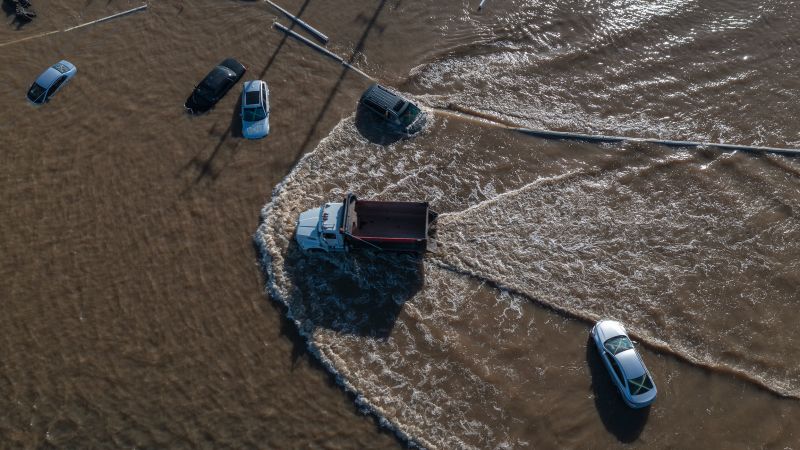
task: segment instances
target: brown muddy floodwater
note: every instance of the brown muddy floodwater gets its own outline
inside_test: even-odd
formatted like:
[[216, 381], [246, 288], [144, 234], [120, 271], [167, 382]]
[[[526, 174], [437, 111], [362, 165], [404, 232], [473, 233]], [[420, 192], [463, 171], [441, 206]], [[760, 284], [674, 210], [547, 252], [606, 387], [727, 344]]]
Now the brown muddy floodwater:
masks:
[[[430, 111], [428, 127], [412, 140], [385, 139], [354, 106], [368, 81], [270, 29], [275, 14], [263, 3], [227, 0], [153, 1], [148, 10], [115, 21], [16, 42], [139, 6], [129, 1], [37, 0], [37, 20], [20, 28], [10, 22], [0, 30], [0, 182], [3, 219], [0, 223], [0, 447], [293, 448], [395, 448], [410, 444], [433, 448], [800, 448], [800, 294], [800, 162], [793, 158], [630, 144], [604, 145], [540, 140], [435, 109], [453, 103], [523, 125], [560, 130], [790, 147], [800, 147], [798, 3], [790, 1], [488, 1], [486, 11], [476, 12], [477, 1], [287, 1], [281, 4], [332, 37], [329, 47], [380, 81], [412, 96]], [[422, 259], [368, 252], [344, 256], [303, 256], [293, 243], [294, 222], [301, 211], [349, 192], [381, 199], [428, 199], [439, 213], [439, 251]], [[240, 138], [237, 86], [208, 114], [189, 118], [181, 107], [192, 88], [217, 62], [233, 56], [249, 68], [245, 79], [265, 79], [271, 87], [271, 135], [254, 143]], [[603, 316], [623, 320], [633, 334], [660, 391], [652, 407], [635, 413], [624, 407], [587, 340], [591, 322]], [[47, 106], [32, 108], [23, 95], [41, 70], [62, 58], [75, 63], [79, 73]]]

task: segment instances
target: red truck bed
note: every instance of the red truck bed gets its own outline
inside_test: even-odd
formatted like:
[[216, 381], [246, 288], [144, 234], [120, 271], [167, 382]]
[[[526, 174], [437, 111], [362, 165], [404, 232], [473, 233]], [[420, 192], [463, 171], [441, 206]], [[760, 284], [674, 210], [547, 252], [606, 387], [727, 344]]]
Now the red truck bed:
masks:
[[397, 202], [358, 200], [352, 193], [345, 199], [346, 211], [344, 229], [346, 235], [350, 235], [354, 241], [365, 241], [385, 249], [411, 250], [424, 250], [427, 246], [429, 228], [436, 216], [436, 212], [430, 211], [428, 202]]

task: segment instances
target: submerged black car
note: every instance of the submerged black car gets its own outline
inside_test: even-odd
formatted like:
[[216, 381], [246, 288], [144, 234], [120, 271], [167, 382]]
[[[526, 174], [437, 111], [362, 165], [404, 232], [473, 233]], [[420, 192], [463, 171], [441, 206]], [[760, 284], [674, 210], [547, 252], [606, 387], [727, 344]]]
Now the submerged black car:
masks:
[[193, 114], [205, 112], [212, 108], [230, 89], [233, 85], [241, 79], [247, 69], [244, 66], [233, 58], [228, 58], [223, 61], [212, 70], [195, 88], [185, 103], [185, 108]]

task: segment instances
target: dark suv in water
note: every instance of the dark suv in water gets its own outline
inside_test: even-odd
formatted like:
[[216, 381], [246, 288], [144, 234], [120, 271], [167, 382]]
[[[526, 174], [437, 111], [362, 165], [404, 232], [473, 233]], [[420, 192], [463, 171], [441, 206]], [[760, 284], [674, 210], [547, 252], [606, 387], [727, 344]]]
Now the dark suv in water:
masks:
[[232, 58], [228, 58], [223, 61], [213, 69], [195, 88], [192, 93], [186, 101], [184, 106], [189, 112], [195, 114], [207, 111], [215, 105], [245, 73], [246, 69], [242, 64]]
[[378, 84], [373, 84], [363, 93], [360, 100], [360, 104], [382, 117], [391, 127], [408, 136], [418, 133], [424, 127], [426, 120], [426, 114], [417, 106], [384, 87]]

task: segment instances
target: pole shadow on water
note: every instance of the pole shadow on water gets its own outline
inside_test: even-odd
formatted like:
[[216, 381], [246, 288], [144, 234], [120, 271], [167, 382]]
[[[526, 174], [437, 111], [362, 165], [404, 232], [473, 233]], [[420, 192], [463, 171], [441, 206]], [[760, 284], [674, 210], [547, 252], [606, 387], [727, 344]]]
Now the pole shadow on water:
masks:
[[649, 417], [650, 406], [640, 409], [633, 409], [627, 406], [622, 399], [616, 387], [611, 380], [609, 372], [601, 359], [591, 335], [586, 344], [586, 358], [591, 378], [591, 384], [595, 405], [601, 420], [606, 429], [616, 437], [620, 442], [629, 443], [636, 441], [642, 432]]
[[[263, 79], [267, 72], [274, 62], [277, 56], [285, 44], [288, 38], [288, 35], [284, 34], [279, 43], [270, 57], [267, 63], [262, 70], [259, 75], [258, 79]], [[299, 19], [309, 4], [311, 0], [305, 0], [296, 14], [294, 15]], [[291, 21], [288, 27], [291, 31], [296, 26], [296, 22]]]
[[[296, 164], [305, 152], [306, 146], [311, 142], [317, 131], [318, 127], [325, 115], [337, 93], [349, 69], [345, 67], [341, 71], [340, 75], [317, 116], [313, 122], [308, 134], [296, 153], [292, 166]], [[387, 0], [381, 0], [372, 16], [368, 19], [360, 19], [366, 22], [366, 26], [360, 38], [347, 61], [348, 64], [352, 64], [363, 49], [367, 38], [370, 32], [376, 24], [378, 17], [386, 4]]]
[[242, 130], [241, 109], [241, 99], [242, 99], [241, 95], [237, 95], [237, 100], [232, 112], [229, 128], [230, 135], [236, 138], [243, 138]]
[[[193, 157], [189, 162], [182, 167], [181, 172], [192, 167], [198, 172], [192, 184], [196, 185], [205, 179], [215, 180], [235, 155], [239, 143], [237, 142], [231, 147], [231, 151], [228, 157], [228, 162], [221, 167], [216, 167], [215, 163], [219, 157], [224, 145], [229, 137], [242, 138], [241, 107], [241, 96], [234, 92], [228, 92], [228, 95], [236, 95], [237, 99], [232, 111], [229, 125], [220, 137], [211, 154], [207, 157], [202, 157], [200, 152]], [[208, 133], [213, 135], [216, 123]], [[209, 113], [211, 109], [201, 112], [203, 115]], [[192, 188], [190, 187], [183, 192], [187, 192]], [[235, 91], [232, 87], [231, 91]]]

